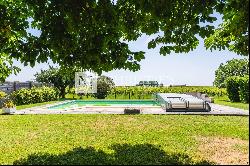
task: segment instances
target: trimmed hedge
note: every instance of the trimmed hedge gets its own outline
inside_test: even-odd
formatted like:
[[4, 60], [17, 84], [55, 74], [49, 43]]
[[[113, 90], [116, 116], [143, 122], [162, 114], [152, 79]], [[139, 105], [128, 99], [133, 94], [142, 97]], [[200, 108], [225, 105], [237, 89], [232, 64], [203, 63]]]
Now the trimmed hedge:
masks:
[[239, 77], [237, 76], [231, 76], [233, 77], [228, 77], [226, 80], [226, 88], [228, 95], [228, 99], [229, 97], [230, 101], [234, 102], [238, 102], [240, 101], [239, 92]]
[[241, 77], [240, 76], [239, 83], [239, 93], [240, 101], [245, 103], [249, 103], [249, 76], [245, 75], [247, 76]]
[[233, 77], [228, 77], [226, 80], [226, 87], [228, 95], [228, 98], [233, 102], [242, 102], [249, 103], [249, 76], [240, 77], [238, 76], [231, 76]]
[[57, 100], [59, 96], [59, 92], [53, 88], [48, 87], [44, 87], [36, 88], [38, 87], [34, 87], [30, 89], [24, 89], [24, 88], [14, 92], [11, 95], [11, 97], [15, 104], [18, 105], [32, 104], [44, 102]]

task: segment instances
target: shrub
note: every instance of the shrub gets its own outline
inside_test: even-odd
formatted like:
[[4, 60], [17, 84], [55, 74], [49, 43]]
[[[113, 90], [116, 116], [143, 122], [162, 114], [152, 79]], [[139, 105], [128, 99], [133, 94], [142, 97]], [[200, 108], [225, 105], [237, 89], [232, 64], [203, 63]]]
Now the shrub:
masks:
[[240, 77], [239, 82], [239, 93], [240, 101], [245, 103], [249, 103], [249, 76], [243, 76], [245, 77]]
[[44, 102], [56, 100], [58, 99], [59, 92], [53, 88], [47, 87], [42, 87], [38, 88], [34, 87], [30, 89], [24, 89], [24, 88], [14, 92], [11, 95], [11, 97], [16, 105], [18, 105], [31, 104]]
[[226, 80], [226, 87], [228, 95], [228, 97], [230, 100], [230, 101], [234, 102], [238, 102], [240, 101], [239, 92], [239, 81], [240, 77], [236, 76], [231, 76], [233, 77], [228, 77]]
[[8, 100], [4, 102], [3, 105], [4, 108], [14, 108], [15, 106], [16, 105], [12, 102], [14, 101]]
[[46, 95], [47, 95], [45, 91], [42, 90], [44, 89], [38, 88], [33, 88], [30, 90], [31, 94], [31, 98], [32, 102], [31, 100], [32, 103], [37, 103], [44, 102], [44, 99]]
[[18, 90], [11, 93], [11, 97], [16, 105], [30, 104], [31, 102], [31, 93], [29, 89], [23, 89], [25, 88]]
[[217, 87], [221, 88], [225, 88], [226, 87], [225, 82], [226, 78], [233, 76], [239, 76], [243, 77], [244, 75], [248, 75], [249, 73], [249, 60], [246, 58], [242, 59], [234, 59], [227, 61], [224, 65], [223, 62], [215, 72], [215, 76], [214, 85]]
[[0, 99], [4, 98], [7, 94], [4, 92], [0, 91]]
[[0, 109], [3, 105], [4, 98], [7, 94], [4, 92], [0, 91]]
[[94, 94], [94, 97], [99, 99], [103, 99], [106, 98], [106, 97], [112, 89], [114, 86], [115, 85], [112, 79], [106, 76], [100, 76], [97, 80], [97, 93]]

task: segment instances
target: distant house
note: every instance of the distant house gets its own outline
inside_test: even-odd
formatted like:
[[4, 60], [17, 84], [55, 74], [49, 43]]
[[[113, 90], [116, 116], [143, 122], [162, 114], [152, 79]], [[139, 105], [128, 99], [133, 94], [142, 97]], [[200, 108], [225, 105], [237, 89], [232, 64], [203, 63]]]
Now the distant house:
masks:
[[[157, 81], [139, 81], [139, 84], [135, 85], [138, 86], [147, 86], [158, 87], [159, 85], [159, 84]], [[163, 84], [160, 84], [161, 87], [162, 85], [163, 87]]]

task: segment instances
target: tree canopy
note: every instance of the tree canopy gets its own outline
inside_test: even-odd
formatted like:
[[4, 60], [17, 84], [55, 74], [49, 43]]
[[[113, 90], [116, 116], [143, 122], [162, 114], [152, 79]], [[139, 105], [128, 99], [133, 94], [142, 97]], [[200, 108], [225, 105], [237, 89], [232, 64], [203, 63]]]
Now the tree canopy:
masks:
[[[116, 2], [109, 0], [103, 0], [99, 1], [93, 0], [63, 0], [59, 1], [53, 0], [2, 0], [0, 4], [0, 60], [4, 55], [8, 55], [8, 60], [17, 59], [27, 65], [34, 66], [36, 62], [45, 62], [49, 59], [61, 66], [79, 66], [84, 69], [89, 69], [100, 74], [104, 71], [110, 71], [114, 69], [126, 69], [134, 71], [141, 69], [139, 63], [144, 57], [144, 51], [132, 51], [128, 46], [127, 41], [135, 40], [143, 34], [152, 35], [162, 31], [164, 35], [159, 35], [148, 43], [148, 48], [154, 48], [159, 44], [164, 44], [160, 49], [160, 54], [165, 55], [174, 52], [179, 53], [191, 51], [197, 47], [199, 43], [198, 36], [206, 39], [206, 47], [213, 49], [219, 48], [232, 50], [239, 54], [244, 55], [248, 55], [248, 11], [249, 1], [229, 0], [142, 0], [117, 0]], [[211, 15], [216, 11], [223, 15], [223, 24], [217, 29], [209, 23], [216, 21], [216, 17]], [[30, 25], [41, 32], [40, 36], [35, 36], [27, 32], [28, 24], [30, 19]]]
[[225, 82], [228, 77], [236, 76], [240, 76], [242, 77], [245, 75], [249, 75], [249, 60], [245, 58], [246, 59], [233, 59], [226, 62], [225, 64], [221, 63], [219, 67], [215, 72], [215, 76], [214, 85], [221, 88], [225, 88], [226, 86], [226, 82]]
[[115, 83], [113, 82], [112, 78], [105, 76], [101, 75], [103, 76], [98, 77], [97, 82], [97, 92], [93, 94], [94, 97], [98, 99], [105, 99], [106, 96], [107, 98], [108, 93], [115, 87]]
[[66, 92], [66, 88], [68, 87], [72, 88], [74, 86], [75, 82], [75, 72], [80, 71], [76, 68], [57, 68], [51, 67], [47, 70], [41, 70], [41, 72], [35, 74], [36, 80], [38, 82], [44, 83], [53, 84], [55, 88], [57, 88], [60, 92], [60, 97], [65, 98]]
[[226, 1], [225, 1], [224, 5], [220, 7], [219, 11], [223, 14], [223, 23], [219, 25], [219, 27], [213, 31], [215, 32], [205, 40], [205, 45], [206, 47], [211, 49], [211, 50], [219, 48], [220, 50], [223, 49], [228, 48], [229, 50], [241, 55], [249, 56], [249, 38], [248, 34], [249, 28], [249, 0], [228, 0]]

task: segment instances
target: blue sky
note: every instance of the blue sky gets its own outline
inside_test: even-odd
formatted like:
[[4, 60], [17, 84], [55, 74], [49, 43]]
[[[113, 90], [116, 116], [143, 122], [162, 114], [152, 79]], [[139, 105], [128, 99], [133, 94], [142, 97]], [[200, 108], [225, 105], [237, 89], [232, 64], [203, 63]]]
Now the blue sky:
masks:
[[[200, 43], [198, 47], [193, 51], [188, 53], [171, 53], [170, 55], [164, 56], [159, 54], [160, 45], [153, 49], [147, 49], [147, 43], [153, 38], [149, 36], [143, 35], [137, 40], [133, 42], [129, 42], [129, 46], [133, 51], [140, 50], [146, 52], [145, 59], [140, 62], [141, 69], [136, 72], [125, 70], [115, 70], [108, 72], [103, 73], [103, 75], [110, 76], [114, 80], [116, 85], [133, 85], [137, 84], [141, 80], [154, 80], [165, 85], [176, 84], [197, 85], [205, 85], [209, 86], [212, 85], [215, 77], [215, 71], [221, 63], [225, 63], [225, 62], [234, 58], [245, 58], [227, 50], [218, 51], [220, 50], [213, 51], [205, 50], [204, 43], [203, 39], [200, 39]], [[34, 74], [38, 72], [42, 69], [44, 70], [49, 68], [48, 64], [52, 65], [51, 60], [47, 63], [39, 64], [32, 68], [27, 66], [25, 68], [20, 62], [16, 61], [13, 63], [18, 66], [22, 69], [17, 75], [11, 74], [7, 79], [7, 81], [29, 81], [34, 79]], [[39, 35], [39, 31], [32, 29], [28, 29], [29, 32], [35, 35]], [[221, 18], [214, 24], [217, 25], [221, 22]]]

